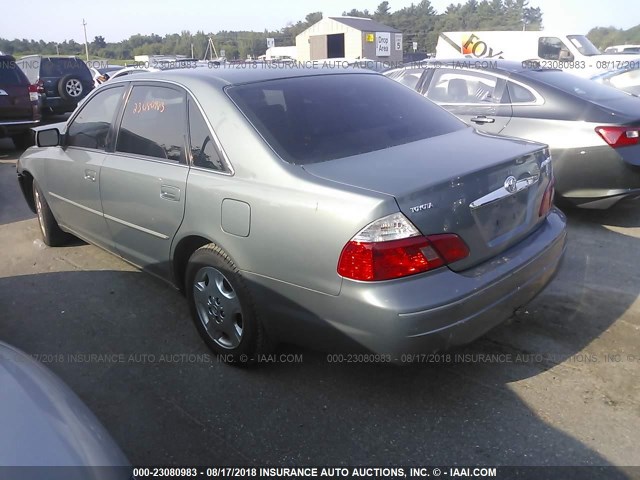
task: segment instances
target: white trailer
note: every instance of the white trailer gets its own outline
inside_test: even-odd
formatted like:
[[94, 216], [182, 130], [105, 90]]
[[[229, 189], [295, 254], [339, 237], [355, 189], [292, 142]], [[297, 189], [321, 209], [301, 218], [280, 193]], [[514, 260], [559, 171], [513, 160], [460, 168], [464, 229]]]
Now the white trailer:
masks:
[[497, 59], [507, 59], [519, 61], [535, 61], [542, 67], [559, 68], [584, 77], [590, 77], [599, 72], [610, 70], [618, 67], [617, 63], [623, 61], [640, 61], [640, 55], [633, 56], [607, 55], [603, 54], [583, 35], [544, 31], [466, 31], [464, 32], [444, 32], [439, 35], [436, 51], [436, 59], [465, 58], [486, 60]]

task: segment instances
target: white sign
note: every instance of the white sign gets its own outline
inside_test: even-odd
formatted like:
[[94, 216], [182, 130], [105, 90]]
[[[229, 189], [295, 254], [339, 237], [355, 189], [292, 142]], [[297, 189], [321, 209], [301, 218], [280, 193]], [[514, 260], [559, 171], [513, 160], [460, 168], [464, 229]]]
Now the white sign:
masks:
[[397, 34], [396, 32], [395, 37], [395, 50], [398, 51], [402, 51], [403, 49], [403, 38], [402, 34]]
[[413, 51], [416, 52], [418, 47], [418, 42], [413, 42]]
[[273, 38], [267, 38], [267, 48], [273, 48], [275, 45], [275, 39]]
[[376, 56], [381, 57], [389, 57], [391, 50], [391, 43], [390, 32], [376, 32]]

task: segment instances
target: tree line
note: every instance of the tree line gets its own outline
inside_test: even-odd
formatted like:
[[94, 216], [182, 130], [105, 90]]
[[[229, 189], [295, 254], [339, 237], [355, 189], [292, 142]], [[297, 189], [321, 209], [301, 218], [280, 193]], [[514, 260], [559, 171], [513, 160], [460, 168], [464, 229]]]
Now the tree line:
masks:
[[[442, 31], [486, 30], [538, 30], [543, 28], [542, 13], [539, 7], [531, 7], [528, 0], [468, 0], [464, 3], [450, 4], [442, 14], [436, 11], [430, 0], [424, 0], [393, 12], [388, 1], [381, 2], [373, 12], [356, 10], [343, 11], [343, 15], [370, 18], [403, 31], [404, 52], [413, 51], [413, 42], [417, 43], [419, 52], [434, 52], [438, 35]], [[96, 36], [89, 46], [90, 54], [95, 58], [127, 60], [137, 55], [185, 55], [203, 59], [210, 37], [220, 55], [223, 51], [228, 59], [243, 59], [249, 56], [254, 58], [266, 52], [266, 38], [274, 38], [276, 46], [295, 45], [295, 36], [323, 18], [321, 12], [312, 12], [296, 23], [290, 23], [276, 31], [223, 31], [212, 33], [184, 31], [163, 36], [152, 33], [148, 35], [137, 34], [119, 42], [107, 42], [103, 35]], [[61, 43], [21, 39], [11, 40], [0, 38], [0, 51], [18, 56], [29, 54], [85, 55], [84, 45], [72, 40], [66, 40]], [[599, 47], [603, 48], [612, 44], [640, 43], [640, 25], [627, 31], [598, 27], [589, 32], [589, 38]]]

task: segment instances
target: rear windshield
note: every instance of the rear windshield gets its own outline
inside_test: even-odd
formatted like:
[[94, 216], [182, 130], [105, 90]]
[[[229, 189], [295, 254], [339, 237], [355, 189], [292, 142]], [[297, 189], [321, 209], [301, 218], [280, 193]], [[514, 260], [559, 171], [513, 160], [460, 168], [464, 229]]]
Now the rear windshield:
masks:
[[10, 59], [4, 59], [0, 57], [0, 85], [23, 85], [28, 83], [26, 79], [19, 68], [16, 64], [14, 60]]
[[60, 77], [69, 74], [76, 74], [82, 76], [91, 76], [87, 66], [83, 62], [73, 58], [42, 58], [41, 63], [40, 75], [43, 77]]
[[628, 94], [616, 89], [591, 80], [579, 77], [573, 74], [557, 70], [531, 70], [525, 74], [538, 81], [545, 83], [562, 91], [588, 100], [597, 101], [620, 99], [629, 99]]
[[402, 85], [381, 75], [371, 74], [337, 74], [289, 78], [229, 87], [227, 93], [281, 158], [290, 163], [299, 164], [310, 164], [384, 149], [448, 133], [465, 128], [463, 123], [436, 105]]

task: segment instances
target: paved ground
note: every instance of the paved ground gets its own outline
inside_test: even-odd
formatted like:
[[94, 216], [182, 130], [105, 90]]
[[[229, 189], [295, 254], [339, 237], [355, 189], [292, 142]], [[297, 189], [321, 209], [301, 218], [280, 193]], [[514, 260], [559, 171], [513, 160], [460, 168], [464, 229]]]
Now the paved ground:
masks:
[[[228, 367], [212, 359], [191, 324], [184, 299], [170, 287], [94, 247], [80, 243], [56, 250], [43, 246], [35, 217], [27, 208], [16, 185], [14, 161], [19, 155], [8, 140], [0, 140], [0, 338], [42, 359], [69, 384], [105, 424], [134, 464], [340, 464], [640, 465], [640, 311], [638, 271], [640, 264], [640, 205], [625, 205], [606, 212], [570, 212], [570, 241], [566, 260], [555, 282], [511, 322], [454, 355], [468, 354], [465, 360], [400, 368], [381, 365], [336, 364], [327, 362], [326, 354], [285, 346], [279, 352], [301, 355], [303, 362], [280, 363], [247, 370]], [[529, 354], [528, 361], [487, 362], [487, 354], [502, 354], [503, 360]], [[118, 354], [116, 358], [90, 358], [90, 354]]]

